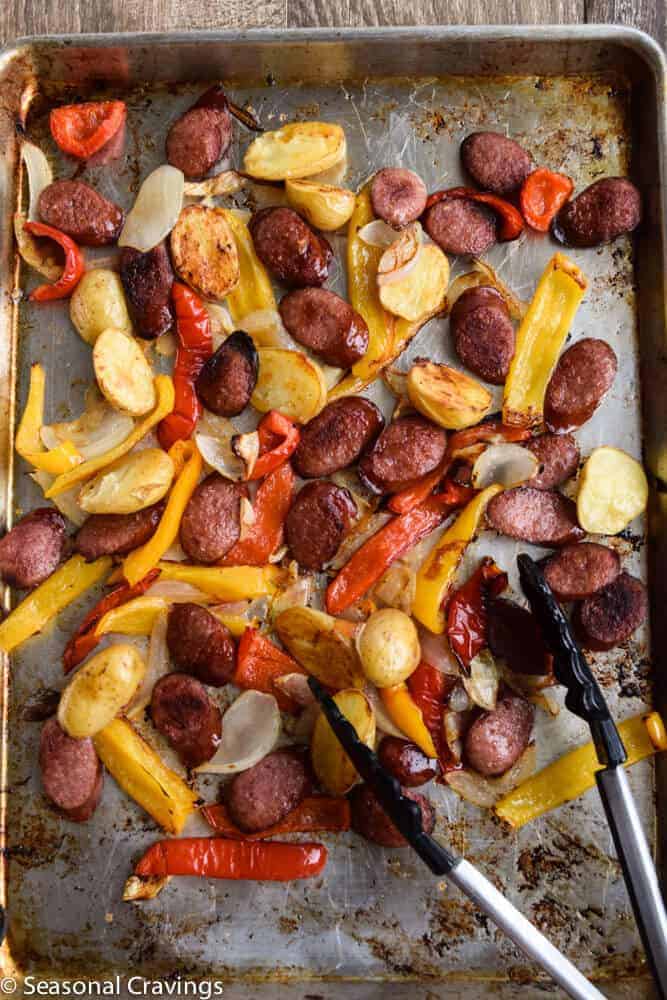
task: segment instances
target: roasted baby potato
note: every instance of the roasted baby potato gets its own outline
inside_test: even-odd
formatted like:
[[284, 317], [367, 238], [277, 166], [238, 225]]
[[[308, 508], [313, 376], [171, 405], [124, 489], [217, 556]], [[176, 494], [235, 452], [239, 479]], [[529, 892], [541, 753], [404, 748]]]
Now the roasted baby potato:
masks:
[[222, 300], [238, 285], [240, 275], [239, 260], [235, 238], [221, 208], [192, 205], [182, 211], [170, 237], [173, 265], [179, 276], [205, 299]]
[[276, 409], [291, 419], [304, 424], [313, 418], [325, 404], [327, 395], [327, 388], [321, 368], [313, 361], [300, 352], [278, 348], [262, 348], [258, 349], [259, 359], [259, 371], [256, 385], [251, 398], [251, 405], [261, 413]]
[[266, 180], [281, 180], [308, 177], [327, 169], [346, 157], [346, 142], [344, 130], [337, 124], [321, 122], [298, 122], [288, 124], [277, 130], [265, 132], [256, 138], [247, 149], [244, 158], [244, 170], [253, 177]]
[[614, 535], [626, 528], [631, 521], [645, 510], [648, 502], [648, 486], [647, 479], [641, 464], [624, 451], [608, 446], [601, 446], [592, 451], [582, 470], [577, 501], [577, 516], [580, 526], [589, 533]]
[[492, 403], [492, 395], [488, 390], [473, 378], [447, 365], [425, 361], [414, 364], [407, 375], [407, 390], [410, 401], [415, 408], [425, 416], [446, 429], [458, 430], [473, 426], [489, 413]]
[[301, 665], [325, 685], [335, 689], [340, 689], [363, 685], [364, 677], [350, 634], [349, 623], [342, 622], [327, 614], [310, 608], [297, 606], [285, 610], [276, 618], [275, 627], [279, 637], [289, 651]]
[[433, 244], [419, 246], [414, 265], [395, 281], [393, 275], [398, 274], [401, 264], [395, 267], [390, 256], [391, 246], [381, 257], [378, 271], [379, 297], [383, 306], [388, 312], [412, 322], [416, 322], [444, 308], [449, 277], [449, 262], [442, 250]]
[[138, 343], [132, 336], [117, 328], [109, 328], [101, 333], [96, 339], [93, 350], [93, 363], [96, 379], [101, 392], [111, 405], [120, 412], [133, 416], [143, 416], [155, 407], [156, 397], [153, 376], [150, 366]]
[[117, 644], [108, 647], [88, 660], [74, 675], [62, 694], [58, 710], [58, 720], [63, 729], [73, 738], [80, 739], [93, 736], [104, 728], [130, 700], [141, 682], [145, 673], [145, 663], [135, 647], [128, 644]]
[[[313, 769], [318, 780], [326, 792], [332, 795], [344, 795], [355, 783], [358, 777], [356, 770], [331, 728], [323, 712], [319, 712], [314, 728], [311, 743], [311, 756]], [[353, 725], [359, 738], [369, 747], [374, 747], [376, 726], [373, 708], [362, 690], [351, 688], [339, 692], [334, 696], [334, 700], [340, 710]]]
[[103, 331], [112, 328], [127, 334], [132, 334], [132, 326], [120, 277], [116, 272], [103, 268], [86, 271], [77, 285], [70, 299], [70, 318], [77, 331], [84, 341], [92, 345]]
[[286, 181], [285, 188], [289, 204], [302, 215], [315, 228], [325, 231], [336, 231], [349, 221], [355, 206], [355, 194], [351, 191], [312, 180], [293, 179]]
[[85, 484], [78, 496], [78, 505], [89, 514], [131, 514], [155, 504], [165, 496], [171, 485], [174, 475], [174, 464], [168, 454], [159, 448], [148, 448], [125, 455], [116, 462], [100, 471], [94, 478]]
[[390, 687], [404, 681], [414, 672], [420, 661], [421, 651], [416, 626], [410, 617], [404, 612], [394, 608], [386, 608], [372, 613], [357, 635], [357, 649], [366, 678], [378, 688]]

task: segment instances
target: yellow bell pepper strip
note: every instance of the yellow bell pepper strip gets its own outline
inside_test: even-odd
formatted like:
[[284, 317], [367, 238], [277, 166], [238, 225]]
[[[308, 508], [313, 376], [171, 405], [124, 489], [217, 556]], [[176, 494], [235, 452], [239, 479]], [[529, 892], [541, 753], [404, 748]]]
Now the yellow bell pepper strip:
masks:
[[100, 581], [111, 569], [112, 561], [110, 557], [103, 557], [89, 564], [81, 555], [75, 555], [62, 565], [20, 603], [0, 625], [0, 650], [10, 652], [23, 642], [41, 631], [48, 622], [91, 587]]
[[[494, 808], [495, 813], [514, 828], [518, 828], [565, 803], [574, 800], [595, 785], [595, 773], [601, 768], [593, 742], [588, 742], [558, 759], [533, 775], [497, 802]], [[629, 766], [657, 752], [667, 749], [667, 734], [663, 720], [656, 711], [648, 714], [631, 717], [618, 724], [618, 729], [626, 749], [628, 757], [624, 766]]]
[[56, 477], [83, 462], [83, 458], [71, 441], [66, 441], [47, 452], [41, 440], [40, 433], [43, 423], [45, 392], [45, 373], [41, 364], [33, 364], [31, 368], [28, 398], [16, 435], [15, 446], [17, 453], [34, 467]]
[[94, 737], [94, 744], [100, 759], [124, 791], [152, 816], [155, 821], [169, 833], [180, 834], [189, 815], [194, 811], [198, 797], [176, 773], [166, 766], [156, 753], [140, 736], [126, 719], [116, 718]]
[[224, 625], [227, 627], [234, 638], [241, 638], [247, 628], [256, 628], [258, 625], [258, 619], [254, 618], [245, 618], [241, 615], [228, 614], [215, 608], [207, 609]]
[[426, 725], [421, 711], [413, 699], [405, 681], [389, 687], [379, 689], [381, 701], [391, 720], [396, 726], [430, 758], [434, 759], [439, 756], [430, 732]]
[[158, 615], [169, 607], [167, 602], [164, 598], [140, 596], [126, 603], [113, 608], [104, 614], [94, 629], [94, 635], [97, 640], [106, 634], [115, 633], [129, 635], [150, 635]]
[[168, 453], [174, 463], [176, 476], [158, 527], [152, 537], [142, 546], [130, 553], [123, 562], [123, 574], [126, 581], [132, 586], [146, 576], [159, 562], [162, 557], [177, 539], [183, 513], [198, 483], [202, 469], [202, 458], [193, 440], [176, 441]]
[[275, 311], [277, 307], [271, 284], [267, 272], [255, 252], [254, 245], [247, 225], [232, 210], [222, 209], [226, 220], [232, 231], [236, 243], [239, 261], [240, 279], [234, 290], [227, 297], [228, 306], [234, 323], [239, 325], [249, 313], [261, 310], [270, 310]]
[[517, 331], [515, 352], [504, 388], [503, 424], [540, 429], [543, 422], [544, 398], [549, 381], [577, 310], [587, 287], [587, 279], [577, 266], [561, 253], [556, 253], [549, 262], [540, 279], [533, 297]]
[[494, 484], [476, 494], [461, 511], [423, 563], [417, 574], [416, 589], [412, 612], [414, 617], [433, 633], [440, 634], [444, 632], [446, 623], [443, 604], [453, 583], [457, 568], [468, 544], [473, 540], [480, 526], [486, 506], [490, 499], [503, 490], [500, 485]]
[[192, 565], [176, 562], [160, 562], [157, 567], [161, 572], [161, 579], [186, 582], [204, 592], [212, 595], [221, 601], [230, 602], [274, 594], [283, 575], [282, 571], [277, 566], [269, 565], [261, 567], [248, 566], [228, 567], [216, 567]]
[[133, 430], [123, 442], [101, 455], [81, 463], [69, 471], [59, 476], [45, 493], [45, 497], [49, 499], [62, 493], [96, 474], [99, 470], [111, 464], [126, 454], [164, 417], [174, 408], [174, 390], [171, 378], [165, 375], [157, 375], [154, 381], [158, 401], [154, 410], [135, 425]]

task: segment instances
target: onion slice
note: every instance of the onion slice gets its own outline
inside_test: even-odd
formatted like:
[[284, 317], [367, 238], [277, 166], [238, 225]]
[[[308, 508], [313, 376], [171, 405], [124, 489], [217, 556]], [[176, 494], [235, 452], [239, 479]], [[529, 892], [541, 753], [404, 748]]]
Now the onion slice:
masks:
[[[80, 490], [80, 483], [70, 489], [61, 493], [51, 501], [64, 516], [77, 527], [81, 526], [89, 515], [78, 505], [77, 500]], [[44, 493], [50, 488], [56, 477], [42, 470], [37, 470], [29, 475], [41, 488]]]
[[21, 158], [26, 167], [28, 179], [29, 193], [29, 199], [27, 217], [28, 221], [39, 221], [38, 200], [43, 190], [53, 182], [53, 174], [49, 163], [43, 151], [33, 143], [23, 142], [21, 146]]
[[228, 170], [202, 181], [184, 183], [184, 196], [189, 197], [211, 197], [229, 195], [237, 192], [247, 184], [247, 180], [234, 170]]
[[134, 204], [126, 219], [118, 241], [119, 246], [129, 246], [141, 252], [148, 252], [160, 243], [174, 228], [183, 207], [184, 185], [184, 175], [179, 169], [167, 164], [163, 164], [149, 174], [142, 184]]
[[486, 808], [492, 808], [500, 797], [507, 794], [529, 777], [535, 772], [537, 760], [536, 745], [531, 743], [510, 769], [504, 774], [497, 778], [487, 778], [471, 770], [450, 771], [445, 776], [446, 783], [455, 790], [461, 797], [474, 804]]
[[168, 611], [166, 608], [158, 614], [152, 629], [149, 644], [146, 671], [142, 681], [126, 709], [126, 715], [130, 718], [134, 718], [141, 714], [151, 700], [153, 688], [159, 679], [171, 671], [171, 664], [166, 640], [168, 619]]
[[281, 691], [296, 702], [299, 706], [306, 707], [317, 702], [308, 684], [308, 680], [307, 675], [299, 673], [291, 673], [277, 677], [274, 683]]
[[380, 219], [374, 219], [357, 231], [357, 238], [367, 245], [380, 248], [386, 248], [396, 241], [398, 235], [396, 230]]
[[378, 264], [377, 279], [378, 286], [381, 287], [404, 280], [414, 268], [417, 262], [421, 248], [421, 237], [422, 231], [419, 223], [413, 223], [402, 231], [398, 237], [383, 253]]
[[159, 579], [146, 590], [144, 597], [159, 597], [170, 603], [195, 603], [210, 604], [214, 598], [188, 583], [175, 580], [163, 580]]
[[226, 711], [223, 721], [221, 742], [213, 758], [194, 769], [198, 772], [224, 774], [234, 774], [252, 767], [273, 750], [279, 737], [281, 728], [281, 716], [275, 696], [252, 690], [248, 690], [241, 694]]
[[459, 676], [460, 672], [459, 664], [451, 650], [446, 635], [437, 635], [419, 625], [418, 630], [421, 652], [421, 659], [428, 664], [442, 673], [451, 676]]
[[513, 443], [501, 443], [488, 446], [476, 459], [472, 468], [472, 484], [477, 489], [483, 489], [494, 484], [498, 484], [506, 488], [512, 488], [530, 479], [536, 474], [539, 464], [535, 455], [528, 449]]
[[485, 648], [470, 661], [470, 675], [462, 677], [463, 685], [471, 700], [482, 709], [489, 711], [495, 711], [501, 676], [501, 671], [489, 649]]
[[134, 420], [129, 416], [114, 409], [95, 391], [87, 396], [85, 410], [79, 417], [71, 421], [42, 426], [40, 436], [44, 445], [48, 449], [54, 448], [67, 440], [71, 441], [85, 460], [93, 459], [113, 449], [127, 438], [134, 428]]
[[222, 476], [233, 481], [242, 481], [246, 471], [246, 464], [234, 453], [233, 442], [238, 433], [233, 423], [227, 418], [217, 416], [205, 410], [203, 415], [198, 422], [194, 437], [198, 449], [205, 462]]

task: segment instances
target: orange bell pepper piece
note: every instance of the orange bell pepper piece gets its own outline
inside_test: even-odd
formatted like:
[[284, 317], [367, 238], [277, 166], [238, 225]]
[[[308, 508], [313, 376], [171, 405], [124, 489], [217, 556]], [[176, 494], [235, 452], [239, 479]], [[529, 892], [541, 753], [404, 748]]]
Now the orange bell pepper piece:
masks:
[[246, 537], [238, 541], [219, 563], [224, 566], [237, 566], [242, 565], [263, 566], [282, 543], [284, 523], [291, 505], [294, 482], [294, 474], [290, 465], [286, 462], [267, 475], [259, 487], [253, 506], [254, 521]]
[[395, 685], [379, 690], [381, 700], [392, 722], [430, 758], [434, 759], [438, 757], [438, 751], [424, 719], [422, 712], [413, 699], [406, 682], [401, 682]]
[[291, 712], [299, 710], [297, 704], [275, 685], [275, 678], [292, 673], [307, 673], [299, 663], [279, 648], [256, 629], [249, 626], [245, 631], [238, 645], [236, 670], [231, 682], [243, 689], [251, 689], [274, 695], [281, 710]]

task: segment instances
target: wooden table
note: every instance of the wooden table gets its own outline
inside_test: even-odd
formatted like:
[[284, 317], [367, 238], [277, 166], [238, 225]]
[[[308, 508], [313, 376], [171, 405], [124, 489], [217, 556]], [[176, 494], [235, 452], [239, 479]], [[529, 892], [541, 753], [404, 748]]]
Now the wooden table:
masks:
[[630, 25], [648, 31], [664, 45], [667, 41], [665, 26], [666, 0], [30, 0], [4, 0], [0, 6], [0, 37], [4, 43], [27, 34], [167, 30], [260, 27], [366, 26], [428, 24], [570, 24], [603, 22]]

